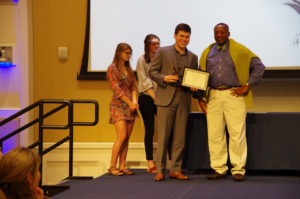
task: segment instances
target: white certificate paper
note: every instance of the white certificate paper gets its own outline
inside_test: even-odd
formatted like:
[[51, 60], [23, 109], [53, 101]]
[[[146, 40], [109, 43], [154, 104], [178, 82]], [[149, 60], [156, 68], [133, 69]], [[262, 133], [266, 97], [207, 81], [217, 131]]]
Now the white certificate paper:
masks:
[[209, 76], [209, 73], [207, 72], [202, 71], [189, 68], [185, 68], [184, 71], [182, 83], [183, 86], [197, 88], [201, 90], [206, 90], [207, 88]]

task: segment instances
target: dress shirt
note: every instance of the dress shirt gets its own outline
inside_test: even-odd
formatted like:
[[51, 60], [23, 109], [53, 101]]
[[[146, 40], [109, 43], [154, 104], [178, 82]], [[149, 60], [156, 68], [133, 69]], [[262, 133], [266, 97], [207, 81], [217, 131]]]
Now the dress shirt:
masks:
[[[233, 61], [230, 55], [229, 48], [230, 44], [228, 40], [221, 48], [217, 44], [213, 45], [207, 57], [207, 70], [210, 74], [210, 86], [214, 88], [223, 86], [230, 87], [237, 87], [241, 86], [240, 82], [239, 82]], [[252, 58], [250, 65], [250, 74], [248, 82], [251, 86], [258, 84], [263, 73], [265, 67], [259, 58]]]
[[176, 53], [176, 62], [177, 64], [176, 69], [178, 73], [177, 73], [174, 71], [173, 71], [175, 76], [175, 74], [178, 74], [179, 77], [182, 77], [183, 76], [183, 72], [184, 68], [188, 66], [187, 52], [187, 48], [185, 51], [185, 53], [181, 54], [175, 49]]

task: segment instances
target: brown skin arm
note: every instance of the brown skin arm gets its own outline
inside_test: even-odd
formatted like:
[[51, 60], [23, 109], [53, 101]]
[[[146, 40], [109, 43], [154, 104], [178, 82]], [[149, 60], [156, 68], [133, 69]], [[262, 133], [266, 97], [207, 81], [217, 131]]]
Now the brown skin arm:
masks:
[[199, 103], [201, 109], [204, 114], [207, 115], [207, 111], [206, 113], [207, 108], [207, 104], [202, 100], [200, 100]]
[[246, 85], [243, 85], [243, 86], [236, 88], [231, 89], [231, 95], [234, 96], [238, 97], [241, 96], [245, 95], [250, 89], [250, 87]]

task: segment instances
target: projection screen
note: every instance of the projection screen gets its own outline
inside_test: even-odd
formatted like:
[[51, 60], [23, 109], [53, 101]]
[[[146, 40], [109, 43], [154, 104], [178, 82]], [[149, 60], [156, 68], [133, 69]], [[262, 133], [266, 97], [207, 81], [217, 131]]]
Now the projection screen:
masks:
[[90, 39], [90, 60], [88, 71], [105, 72], [112, 61], [115, 49], [118, 43], [123, 42], [130, 44], [133, 49], [133, 55], [131, 61], [132, 67], [135, 71], [137, 59], [144, 51], [144, 39], [147, 34], [152, 33], [158, 35], [161, 41], [161, 46], [170, 45], [174, 44], [174, 30], [177, 24], [182, 23], [186, 23], [190, 25], [192, 29], [191, 40], [188, 49], [200, 56], [205, 47], [214, 42], [213, 29], [217, 23], [223, 22], [229, 25], [232, 38], [248, 47], [252, 51], [259, 56], [265, 65], [270, 68], [300, 68], [300, 0], [187, 0], [183, 1], [175, 0], [113, 0], [109, 1], [105, 0], [90, 0]]

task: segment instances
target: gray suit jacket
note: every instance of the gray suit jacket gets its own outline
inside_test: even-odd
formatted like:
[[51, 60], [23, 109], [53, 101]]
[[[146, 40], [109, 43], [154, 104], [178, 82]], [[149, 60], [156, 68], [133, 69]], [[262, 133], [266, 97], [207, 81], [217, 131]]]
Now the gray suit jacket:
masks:
[[[171, 102], [176, 90], [176, 88], [165, 82], [164, 81], [164, 77], [167, 75], [173, 75], [173, 66], [177, 66], [176, 60], [176, 56], [175, 45], [170, 45], [172, 46], [168, 46], [159, 48], [151, 64], [150, 71], [149, 69], [149, 74], [150, 78], [156, 82], [157, 82], [156, 96], [155, 100], [155, 104], [161, 106], [168, 106]], [[190, 51], [187, 50], [188, 63], [188, 67], [196, 69], [198, 69], [198, 58], [195, 54]], [[190, 98], [190, 94], [189, 97]], [[190, 103], [190, 99], [189, 100]]]

